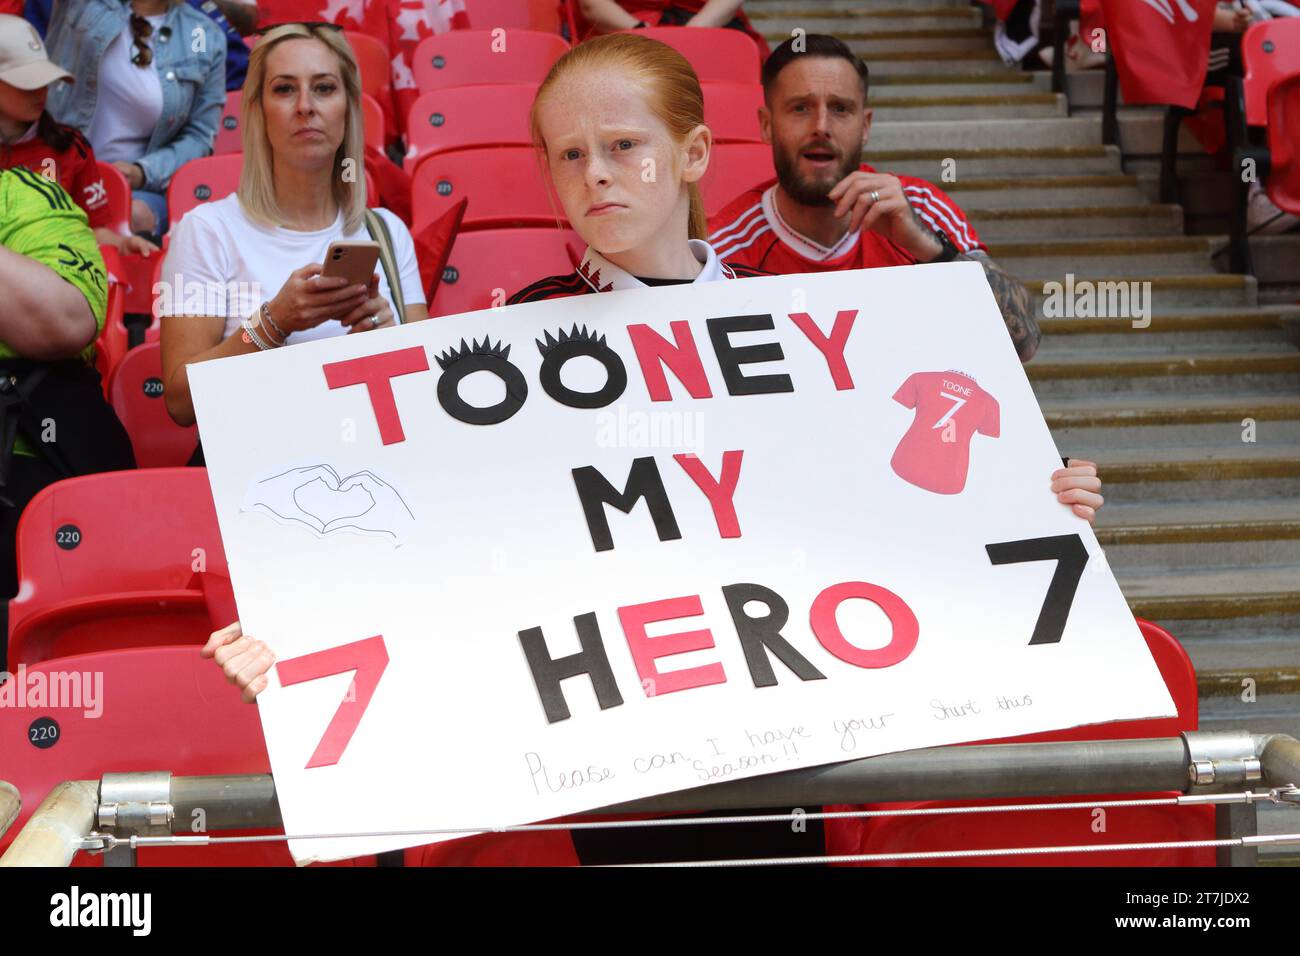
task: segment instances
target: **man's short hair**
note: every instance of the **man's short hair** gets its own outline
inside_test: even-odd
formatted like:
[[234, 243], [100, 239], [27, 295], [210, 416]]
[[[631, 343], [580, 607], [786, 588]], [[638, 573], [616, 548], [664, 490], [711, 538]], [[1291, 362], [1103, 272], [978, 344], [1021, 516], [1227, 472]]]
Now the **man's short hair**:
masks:
[[[867, 100], [869, 85], [869, 73], [867, 65], [844, 42], [830, 35], [818, 34], [807, 34], [800, 37], [793, 37], [780, 44], [769, 56], [762, 67], [761, 80], [766, 100], [770, 101], [771, 89], [781, 71], [797, 58], [807, 56], [843, 59], [853, 66], [858, 75], [865, 105]], [[801, 49], [796, 53], [795, 46], [797, 42]]]

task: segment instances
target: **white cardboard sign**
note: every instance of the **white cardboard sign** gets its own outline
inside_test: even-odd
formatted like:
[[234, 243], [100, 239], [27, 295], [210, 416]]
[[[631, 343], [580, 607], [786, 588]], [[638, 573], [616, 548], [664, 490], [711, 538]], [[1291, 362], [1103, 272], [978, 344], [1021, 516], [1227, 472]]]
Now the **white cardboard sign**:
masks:
[[[1059, 457], [978, 264], [957, 264], [753, 279], [582, 296], [487, 311], [191, 366], [189, 373], [216, 507], [245, 631], [271, 644], [279, 662], [259, 705], [287, 833], [327, 834], [509, 826], [714, 782], [908, 749], [1174, 713], [1174, 706], [1090, 528], [1049, 491]], [[418, 835], [290, 841], [296, 860], [333, 859], [437, 841]]]

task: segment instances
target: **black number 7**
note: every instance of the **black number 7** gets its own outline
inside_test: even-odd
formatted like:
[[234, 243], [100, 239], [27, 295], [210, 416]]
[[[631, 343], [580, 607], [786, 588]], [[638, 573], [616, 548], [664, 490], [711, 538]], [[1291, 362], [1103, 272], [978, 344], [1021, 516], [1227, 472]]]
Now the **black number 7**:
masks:
[[997, 565], [1050, 560], [1057, 560], [1057, 566], [1048, 589], [1029, 645], [1058, 643], [1061, 639], [1082, 573], [1089, 559], [1089, 555], [1078, 534], [1061, 535], [989, 544], [985, 546], [992, 564]]

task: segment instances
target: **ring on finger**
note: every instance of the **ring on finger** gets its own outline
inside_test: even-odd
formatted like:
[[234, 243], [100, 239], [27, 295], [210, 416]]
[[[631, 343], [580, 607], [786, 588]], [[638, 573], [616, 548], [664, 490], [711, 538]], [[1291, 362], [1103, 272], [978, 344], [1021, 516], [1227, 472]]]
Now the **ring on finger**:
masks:
[[877, 190], [873, 190], [869, 193], [873, 204], [877, 203], [880, 199], [880, 196]]
[[380, 319], [377, 314], [369, 316], [369, 321], [372, 328], [377, 328], [380, 324]]

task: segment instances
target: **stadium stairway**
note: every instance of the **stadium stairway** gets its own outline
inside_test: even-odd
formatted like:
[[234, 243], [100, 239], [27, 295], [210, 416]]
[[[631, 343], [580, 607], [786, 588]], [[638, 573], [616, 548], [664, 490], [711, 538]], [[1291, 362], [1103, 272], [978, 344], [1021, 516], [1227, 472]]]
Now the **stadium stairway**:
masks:
[[[880, 170], [923, 176], [941, 186], [966, 209], [994, 258], [1035, 292], [1044, 339], [1027, 372], [1061, 451], [1099, 462], [1107, 500], [1096, 533], [1134, 613], [1163, 624], [1185, 643], [1198, 672], [1203, 729], [1278, 731], [1300, 736], [1300, 314], [1300, 240], [1287, 238], [1259, 243], [1259, 278], [1226, 273], [1225, 235], [1185, 235], [1183, 208], [1154, 202], [1162, 114], [1158, 108], [1120, 109], [1120, 149], [1100, 142], [1100, 76], [1070, 75], [1068, 95], [1051, 93], [1049, 75], [1005, 67], [996, 54], [981, 9], [956, 0], [746, 0], [747, 15], [774, 45], [798, 30], [836, 34], [864, 57], [871, 68], [874, 121], [865, 159]], [[1065, 283], [1069, 273], [1076, 282], [1149, 282], [1150, 318], [1044, 315], [1046, 282]], [[1179, 149], [1193, 174], [1209, 166], [1196, 141], [1186, 135]]]

